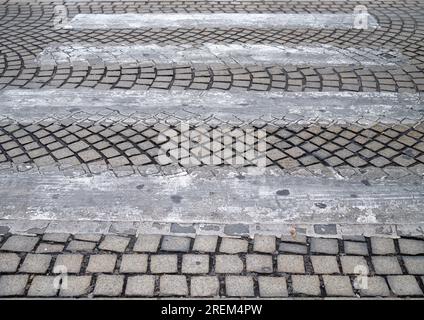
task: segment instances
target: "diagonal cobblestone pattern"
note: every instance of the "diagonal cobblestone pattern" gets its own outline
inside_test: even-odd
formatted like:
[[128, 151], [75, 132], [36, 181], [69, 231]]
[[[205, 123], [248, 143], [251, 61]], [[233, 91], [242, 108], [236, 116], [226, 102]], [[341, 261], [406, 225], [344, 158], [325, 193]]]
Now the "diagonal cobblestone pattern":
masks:
[[[424, 293], [424, 242], [422, 238], [403, 237], [398, 239], [383, 237], [345, 236], [341, 239], [309, 237], [295, 233], [278, 237], [256, 234], [254, 239], [239, 237], [220, 237], [213, 235], [198, 235], [193, 238], [185, 236], [142, 234], [135, 236], [124, 234], [89, 234], [43, 233], [31, 236], [7, 233], [0, 235], [0, 297], [198, 297], [256, 297], [260, 298], [313, 297], [317, 298], [324, 297], [422, 297]], [[57, 276], [62, 280], [60, 288]]]

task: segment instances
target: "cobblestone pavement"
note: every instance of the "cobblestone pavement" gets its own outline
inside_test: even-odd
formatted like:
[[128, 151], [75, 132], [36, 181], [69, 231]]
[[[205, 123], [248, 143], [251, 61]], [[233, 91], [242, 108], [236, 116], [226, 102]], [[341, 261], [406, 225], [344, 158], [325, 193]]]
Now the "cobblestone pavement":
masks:
[[193, 238], [183, 236], [143, 234], [132, 236], [121, 234], [81, 234], [46, 233], [35, 235], [4, 234], [0, 236], [0, 296], [5, 297], [145, 297], [246, 297], [275, 298], [300, 297], [362, 297], [424, 297], [424, 238], [402, 238], [351, 236], [345, 236], [341, 239], [309, 237], [295, 233], [278, 237], [256, 234], [254, 239], [238, 237], [220, 237], [213, 235], [199, 235]]

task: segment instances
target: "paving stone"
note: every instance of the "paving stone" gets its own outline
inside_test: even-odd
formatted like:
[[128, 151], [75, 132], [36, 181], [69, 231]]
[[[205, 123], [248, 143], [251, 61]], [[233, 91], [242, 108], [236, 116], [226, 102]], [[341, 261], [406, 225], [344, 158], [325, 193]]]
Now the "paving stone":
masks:
[[139, 235], [134, 245], [133, 251], [138, 252], [157, 252], [160, 243], [161, 237], [161, 235]]
[[271, 255], [251, 254], [247, 254], [246, 257], [246, 270], [247, 272], [268, 273], [272, 273], [273, 271], [273, 260]]
[[197, 235], [194, 241], [193, 249], [193, 251], [206, 252], [215, 252], [217, 246], [218, 236], [208, 235]]
[[37, 248], [36, 253], [59, 253], [63, 251], [64, 247], [64, 245], [62, 244], [55, 244], [41, 243]]
[[165, 236], [164, 237], [161, 246], [161, 250], [163, 251], [184, 252], [188, 252], [190, 249], [191, 238], [185, 237]]
[[20, 262], [20, 257], [15, 253], [0, 253], [0, 273], [12, 272], [16, 271]]
[[327, 275], [323, 275], [324, 287], [325, 285], [326, 292], [328, 296], [335, 296], [339, 297], [344, 296], [354, 296], [354, 294], [350, 280], [351, 279], [347, 276], [339, 276]]
[[360, 242], [344, 241], [344, 252], [349, 255], [360, 255], [364, 256], [368, 255], [368, 248], [366, 243], [364, 242]]
[[398, 239], [400, 251], [403, 254], [411, 255], [415, 255], [424, 254], [424, 241], [420, 240], [406, 239]]
[[225, 278], [226, 294], [229, 297], [250, 297], [254, 296], [253, 278], [248, 276], [228, 276]]
[[191, 296], [196, 297], [215, 297], [219, 295], [219, 281], [217, 277], [215, 276], [195, 276], [191, 278]]
[[272, 277], [260, 276], [259, 278], [258, 276], [259, 291], [259, 295], [262, 297], [287, 297], [288, 295], [286, 279], [283, 277]]
[[102, 250], [117, 252], [124, 252], [127, 247], [129, 243], [129, 238], [111, 235], [107, 235], [101, 243], [100, 242], [99, 249]]
[[402, 275], [400, 276], [389, 276], [388, 275], [387, 280], [391, 289], [395, 295], [400, 296], [409, 296], [422, 295], [423, 293], [420, 288], [417, 281], [414, 276], [406, 275]]
[[42, 238], [43, 241], [47, 241], [54, 242], [63, 243], [67, 242], [68, 239], [70, 235], [67, 233], [45, 233]]
[[28, 296], [41, 297], [51, 297], [56, 296], [58, 290], [59, 289], [55, 287], [55, 277], [53, 276], [35, 276], [32, 281], [32, 282], [28, 291]]
[[379, 275], [384, 274], [382, 275], [397, 274], [402, 274], [402, 271], [397, 258], [395, 257], [387, 257], [373, 256], [372, 258], [372, 262], [374, 267], [375, 273]]
[[215, 265], [215, 269], [216, 273], [240, 273], [243, 271], [244, 267], [243, 262], [238, 255], [216, 255], [215, 258], [216, 260]]
[[315, 253], [334, 254], [338, 254], [339, 250], [338, 245], [338, 243], [336, 239], [335, 239], [311, 238], [311, 253]]
[[313, 264], [314, 273], [319, 274], [331, 274], [340, 273], [336, 257], [334, 256], [311, 256], [312, 266]]
[[248, 247], [248, 243], [246, 240], [240, 239], [226, 238], [222, 238], [221, 244], [219, 250], [220, 252], [224, 253], [233, 254], [238, 253], [247, 252]]
[[89, 256], [89, 262], [87, 268], [87, 272], [93, 273], [100, 272], [106, 272], [110, 273], [114, 271], [117, 258], [116, 255], [112, 254], [98, 254], [94, 255]]
[[60, 273], [64, 271], [65, 269], [67, 273], [78, 273], [80, 272], [83, 259], [83, 255], [79, 254], [62, 254], [57, 256], [53, 270], [54, 273]]
[[362, 274], [367, 269], [366, 274], [369, 274], [369, 269], [366, 261], [364, 257], [360, 256], [342, 256], [340, 257], [342, 268], [342, 270], [344, 274]]
[[293, 292], [294, 294], [298, 294], [310, 296], [319, 296], [321, 295], [320, 284], [318, 276], [312, 275], [293, 275], [292, 278], [292, 282]]
[[387, 284], [385, 279], [383, 277], [375, 276], [373, 277], [367, 277], [366, 283], [366, 287], [360, 288], [356, 285], [356, 288], [359, 289], [361, 297], [362, 296], [385, 297], [390, 295], [390, 291]]
[[84, 251], [88, 252], [93, 251], [96, 245], [96, 243], [83, 241], [75, 240], [73, 240], [67, 245], [66, 250], [69, 251]]
[[191, 274], [208, 273], [209, 271], [209, 255], [203, 254], [185, 254], [184, 256], [183, 254], [182, 267], [182, 273], [187, 274]]
[[85, 296], [90, 292], [91, 286], [91, 276], [67, 276], [66, 282], [66, 286], [64, 286], [63, 281], [59, 292], [59, 296], [66, 297], [76, 297]]
[[42, 274], [46, 273], [49, 267], [52, 258], [50, 255], [42, 254], [27, 254], [19, 270], [20, 272], [31, 273], [35, 273]]
[[279, 247], [279, 251], [282, 252], [289, 253], [302, 254], [306, 254], [307, 252], [307, 247], [306, 245], [289, 243], [282, 242], [284, 243], [280, 243]]
[[303, 256], [301, 255], [278, 255], [277, 260], [277, 268], [278, 272], [293, 273], [305, 273], [305, 269]]
[[121, 295], [123, 289], [124, 281], [124, 276], [120, 275], [110, 275], [100, 274], [97, 278], [95, 285], [94, 291], [94, 295], [97, 296], [117, 296]]
[[187, 296], [188, 294], [188, 289], [186, 277], [182, 275], [164, 275], [160, 277], [160, 295], [163, 296]]
[[276, 250], [276, 238], [273, 236], [259, 235], [255, 235], [254, 240], [254, 245], [253, 250], [257, 252], [266, 253], [274, 253]]
[[162, 254], [158, 255], [151, 255], [150, 268], [151, 272], [154, 273], [176, 273], [178, 270], [177, 263], [178, 265], [178, 260], [177, 255], [171, 254]]
[[83, 241], [98, 242], [99, 242], [102, 236], [101, 234], [75, 234], [74, 237], [74, 239]]
[[300, 234], [296, 234], [294, 235], [282, 235], [281, 237], [281, 241], [284, 242], [291, 242], [305, 244], [307, 243], [307, 237], [304, 235]]
[[18, 252], [32, 252], [39, 240], [39, 238], [37, 237], [28, 236], [16, 235], [12, 235], [12, 236], [8, 238], [4, 244], [2, 245], [1, 250], [4, 250]]
[[394, 254], [395, 252], [395, 248], [393, 239], [380, 237], [371, 237], [371, 249], [373, 254], [380, 255]]
[[409, 274], [424, 275], [424, 256], [403, 256], [403, 261], [408, 273]]
[[144, 273], [147, 271], [148, 263], [148, 255], [146, 254], [124, 254], [122, 257], [120, 268], [120, 272], [123, 273]]
[[0, 297], [15, 296], [23, 296], [25, 292], [25, 288], [29, 277], [28, 275], [0, 275]]
[[156, 277], [152, 275], [138, 275], [136, 276], [132, 276], [128, 277], [127, 282], [125, 294], [128, 296], [144, 296], [153, 297], [154, 293]]

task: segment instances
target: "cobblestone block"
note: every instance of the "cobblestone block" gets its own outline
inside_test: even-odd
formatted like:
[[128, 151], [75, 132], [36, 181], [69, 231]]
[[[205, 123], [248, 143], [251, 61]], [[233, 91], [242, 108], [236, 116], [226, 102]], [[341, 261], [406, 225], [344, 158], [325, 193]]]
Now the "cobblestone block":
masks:
[[321, 296], [320, 284], [318, 276], [312, 275], [293, 275], [292, 278], [293, 293], [297, 295], [317, 296]]
[[369, 274], [369, 269], [366, 260], [361, 256], [342, 256], [340, 257], [342, 268], [342, 270], [344, 274], [362, 274], [363, 270], [367, 270], [367, 274]]
[[90, 292], [91, 286], [91, 276], [68, 276], [66, 282], [67, 282], [67, 286], [66, 287], [62, 287], [59, 292], [59, 296], [66, 297], [76, 297], [85, 296]]
[[315, 253], [334, 254], [338, 254], [339, 251], [337, 239], [312, 238], [311, 241], [311, 253]]
[[373, 277], [368, 277], [366, 281], [367, 281], [367, 283], [366, 287], [359, 287], [359, 286], [355, 284], [355, 287], [360, 291], [360, 295], [362, 296], [385, 297], [390, 295], [390, 291], [387, 285], [386, 281], [383, 277], [375, 276]]
[[284, 242], [292, 242], [296, 243], [305, 244], [307, 243], [307, 237], [304, 235], [300, 234], [297, 234], [293, 235], [282, 235], [281, 237], [281, 241]]
[[45, 241], [63, 243], [67, 242], [68, 238], [69, 238], [69, 234], [65, 233], [45, 233], [42, 238], [43, 241]]
[[354, 296], [353, 290], [352, 287], [350, 280], [348, 276], [340, 276], [324, 275], [323, 278], [324, 283], [327, 295], [330, 296]]
[[288, 295], [286, 279], [283, 277], [272, 277], [260, 276], [259, 278], [258, 276], [259, 291], [259, 295], [262, 297], [287, 297]]
[[132, 276], [128, 277], [127, 282], [125, 294], [128, 296], [144, 296], [153, 297], [154, 293], [156, 277], [152, 275], [138, 275], [136, 276]]
[[196, 297], [215, 297], [219, 295], [219, 281], [217, 277], [213, 276], [196, 276], [191, 278], [191, 296]]
[[217, 236], [209, 235], [197, 235], [194, 241], [193, 250], [194, 251], [205, 252], [209, 252], [211, 253], [216, 251], [218, 238]]
[[55, 244], [41, 243], [37, 248], [36, 253], [59, 253], [63, 251], [64, 247], [64, 245], [62, 244]]
[[15, 253], [0, 253], [0, 273], [12, 272], [16, 271], [20, 262], [20, 257]]
[[387, 280], [391, 289], [395, 295], [400, 296], [419, 296], [423, 294], [414, 276], [407, 275], [403, 275], [401, 276], [389, 276], [388, 275]]
[[101, 272], [110, 273], [114, 271], [117, 258], [116, 255], [112, 254], [98, 254], [96, 255], [91, 255], [89, 259], [89, 262], [87, 268], [87, 272], [94, 273]]
[[303, 256], [301, 255], [278, 255], [277, 260], [277, 268], [278, 272], [291, 273], [305, 273], [305, 269]]
[[268, 273], [272, 273], [273, 271], [273, 265], [272, 256], [270, 255], [253, 254], [249, 254], [247, 255], [246, 256], [246, 270], [247, 272]]
[[161, 237], [160, 235], [139, 235], [134, 245], [133, 251], [138, 252], [157, 252], [160, 243]]
[[104, 240], [100, 243], [99, 248], [101, 250], [117, 252], [125, 252], [126, 249], [129, 243], [129, 238], [119, 236], [109, 235], [104, 238]]
[[92, 242], [99, 242], [102, 236], [101, 234], [75, 234], [74, 237], [75, 240], [87, 241]]
[[424, 256], [404, 256], [403, 259], [404, 264], [407, 270], [408, 274], [423, 275], [424, 275]]
[[254, 287], [253, 278], [248, 276], [227, 276], [225, 279], [226, 292], [227, 296], [232, 297], [250, 297], [254, 296]]
[[32, 282], [28, 291], [28, 296], [41, 297], [51, 297], [56, 296], [58, 290], [59, 289], [55, 288], [54, 281], [55, 277], [53, 276], [35, 276], [32, 281]]
[[259, 235], [255, 235], [254, 240], [254, 245], [253, 249], [255, 252], [268, 253], [274, 253], [276, 250], [276, 240], [274, 236]]
[[50, 255], [40, 254], [27, 254], [25, 258], [23, 263], [20, 268], [20, 272], [40, 274], [42, 274], [46, 273], [49, 267], [52, 258]]
[[81, 269], [81, 265], [83, 260], [83, 255], [79, 254], [62, 254], [57, 256], [53, 270], [53, 272], [58, 273], [62, 272], [63, 268], [65, 268], [66, 272], [69, 273], [79, 273]]
[[148, 255], [146, 254], [124, 254], [122, 257], [120, 268], [120, 272], [123, 273], [144, 273], [147, 271], [148, 263]]
[[72, 240], [67, 246], [66, 249], [68, 251], [73, 251], [71, 252], [78, 251], [84, 251], [89, 252], [93, 251], [96, 245], [96, 243], [83, 241], [76, 240]]
[[215, 268], [216, 273], [240, 273], [243, 271], [244, 267], [243, 262], [238, 255], [216, 255], [215, 258], [216, 259]]
[[3, 245], [2, 244], [1, 250], [11, 251], [18, 252], [32, 252], [39, 240], [39, 238], [38, 237], [26, 236], [18, 235], [14, 235], [10, 237], [9, 237]]
[[188, 252], [190, 248], [191, 238], [185, 237], [165, 236], [164, 236], [161, 247], [162, 252], [163, 251], [184, 252]]
[[395, 252], [395, 248], [393, 239], [388, 238], [376, 237], [371, 237], [371, 249], [373, 254], [380, 255], [394, 254]]
[[420, 240], [406, 239], [398, 239], [400, 251], [403, 254], [411, 255], [415, 255], [424, 254], [424, 241]]
[[197, 274], [208, 273], [209, 271], [209, 255], [203, 254], [185, 254], [184, 256], [183, 254], [182, 267], [182, 273], [186, 274]]
[[307, 247], [306, 245], [298, 244], [288, 243], [282, 242], [284, 243], [280, 243], [279, 247], [279, 251], [281, 252], [299, 254], [306, 254], [307, 252]]
[[177, 255], [169, 254], [165, 255], [152, 255], [151, 258], [150, 265], [150, 269], [152, 273], [176, 273], [178, 270], [177, 266], [178, 260]]
[[188, 294], [188, 288], [187, 283], [186, 276], [180, 275], [164, 275], [160, 277], [160, 295], [163, 296], [187, 296]]
[[226, 238], [222, 238], [221, 244], [219, 250], [223, 253], [233, 254], [238, 253], [247, 252], [248, 247], [248, 243], [246, 240], [240, 239]]
[[24, 295], [25, 289], [28, 279], [28, 275], [0, 275], [0, 297], [15, 296], [22, 296]]
[[388, 257], [373, 256], [372, 261], [374, 268], [376, 274], [381, 275], [398, 274], [402, 274], [402, 271], [397, 258], [395, 257]]
[[344, 252], [349, 255], [360, 255], [364, 256], [368, 255], [368, 248], [366, 243], [364, 242], [360, 242], [344, 241]]
[[124, 283], [124, 276], [118, 275], [108, 275], [102, 274], [98, 276], [95, 284], [94, 293], [95, 296], [117, 296], [121, 295]]
[[334, 256], [311, 256], [312, 266], [313, 264], [314, 273], [319, 274], [331, 274], [340, 273], [336, 257]]

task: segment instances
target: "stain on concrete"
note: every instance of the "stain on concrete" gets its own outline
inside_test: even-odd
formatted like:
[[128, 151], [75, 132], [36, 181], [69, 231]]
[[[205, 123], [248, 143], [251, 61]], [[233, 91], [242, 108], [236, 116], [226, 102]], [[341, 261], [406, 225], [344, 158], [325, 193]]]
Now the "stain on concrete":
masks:
[[369, 181], [366, 179], [362, 180], [361, 179], [361, 183], [365, 185], [366, 186], [370, 186], [371, 185]]
[[321, 209], [323, 209], [327, 207], [327, 205], [323, 203], [314, 203], [315, 206]]
[[184, 198], [178, 195], [172, 195], [171, 198], [172, 201], [177, 204], [181, 203], [181, 200]]
[[142, 190], [144, 188], [144, 184], [139, 184], [141, 185], [137, 185], [136, 187], [138, 190]]
[[290, 194], [289, 190], [285, 189], [281, 189], [283, 190], [279, 190], [275, 193], [278, 195], [281, 196], [286, 196]]

